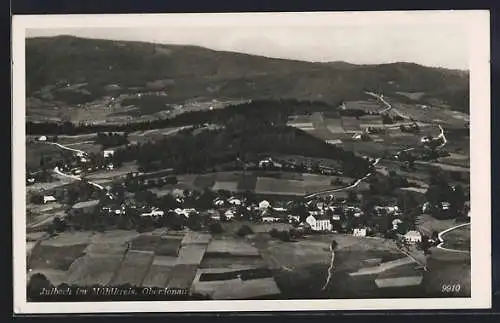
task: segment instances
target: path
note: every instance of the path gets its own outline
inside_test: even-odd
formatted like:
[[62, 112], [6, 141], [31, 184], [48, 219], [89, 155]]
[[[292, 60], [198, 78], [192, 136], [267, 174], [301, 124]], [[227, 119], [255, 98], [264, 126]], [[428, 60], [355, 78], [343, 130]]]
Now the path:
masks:
[[442, 231], [439, 233], [438, 234], [438, 239], [440, 242], [437, 247], [437, 248], [442, 250], [460, 253], [470, 253], [469, 251], [453, 249], [445, 248], [442, 246], [444, 243], [443, 235], [447, 233], [458, 228], [470, 225], [470, 221], [469, 223], [466, 223], [458, 225], [452, 227]]
[[[356, 187], [362, 182], [374, 174], [372, 173], [368, 173], [363, 177], [357, 180], [352, 184], [341, 188], [331, 189], [316, 192], [305, 196], [306, 199], [312, 198], [318, 195], [339, 192], [345, 190], [351, 189]], [[375, 166], [378, 164], [381, 159], [382, 158], [377, 158], [372, 165]]]
[[68, 147], [64, 145], [58, 143], [52, 142], [47, 142], [47, 144], [50, 144], [58, 146], [59, 148], [75, 152], [79, 154], [81, 154], [86, 155], [87, 153], [81, 150], [76, 149]]
[[328, 275], [324, 285], [321, 290], [325, 290], [330, 282], [331, 278], [332, 278], [334, 265], [335, 253], [335, 252], [333, 247], [331, 243], [330, 248], [331, 254], [331, 258], [330, 265], [328, 269]]
[[[60, 171], [58, 167], [55, 167], [53, 170], [55, 173], [61, 176], [62, 176], [76, 180], [83, 181], [83, 180], [81, 177], [74, 175], [64, 173]], [[96, 183], [90, 181], [84, 180], [88, 183], [96, 187], [101, 190], [106, 190], [104, 187]]]

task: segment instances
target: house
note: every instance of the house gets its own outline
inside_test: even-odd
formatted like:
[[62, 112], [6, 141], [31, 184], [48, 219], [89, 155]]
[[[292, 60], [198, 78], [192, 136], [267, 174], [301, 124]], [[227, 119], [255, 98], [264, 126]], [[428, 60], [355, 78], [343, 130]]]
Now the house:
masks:
[[287, 210], [286, 208], [280, 207], [273, 207], [272, 209], [277, 212], [286, 212]]
[[281, 219], [279, 217], [269, 216], [265, 216], [261, 218], [262, 222], [266, 223], [270, 223], [279, 222]]
[[30, 184], [34, 184], [35, 182], [35, 178], [31, 177], [27, 179], [27, 183]]
[[258, 204], [259, 209], [263, 210], [268, 208], [272, 205], [266, 200], [261, 200], [263, 201], [259, 202], [259, 206]]
[[43, 142], [47, 141], [47, 137], [43, 135], [43, 136], [38, 137], [38, 139], [36, 140]]
[[114, 169], [114, 165], [111, 163], [106, 166], [106, 170], [113, 170]]
[[358, 237], [366, 237], [367, 233], [367, 229], [365, 228], [357, 228], [353, 229], [353, 236]]
[[360, 140], [362, 138], [362, 134], [354, 134], [352, 138], [352, 139], [356, 140]]
[[43, 196], [43, 203], [45, 204], [51, 202], [56, 202], [56, 198], [54, 196], [50, 195], [48, 196]]
[[150, 212], [146, 212], [139, 215], [142, 217], [153, 217], [162, 216], [164, 215], [164, 211], [160, 210], [157, 208], [152, 208]]
[[412, 230], [410, 231], [409, 231], [404, 235], [404, 239], [409, 242], [412, 243], [417, 243], [422, 241], [422, 236], [419, 231]]
[[421, 143], [422, 143], [426, 144], [431, 142], [433, 139], [433, 138], [429, 136], [426, 136], [421, 138]]
[[103, 153], [104, 158], [109, 158], [114, 156], [114, 150], [104, 150]]
[[330, 220], [327, 216], [323, 215], [319, 215], [315, 216], [313, 215], [309, 215], [306, 219], [306, 223], [310, 225], [311, 229], [315, 231], [331, 231], [332, 229], [332, 225]]
[[238, 206], [242, 204], [242, 201], [241, 200], [237, 198], [232, 197], [228, 200], [229, 204]]
[[431, 208], [431, 203], [429, 202], [425, 202], [422, 207], [422, 213], [428, 213], [430, 212], [432, 207]]
[[451, 203], [445, 201], [440, 203], [440, 207], [442, 211], [446, 211], [450, 209], [451, 205]]
[[376, 215], [394, 215], [398, 213], [400, 211], [398, 206], [375, 206], [373, 209]]
[[392, 222], [392, 228], [393, 230], [397, 230], [399, 225], [399, 224], [403, 223], [403, 221], [399, 219], [394, 219]]
[[213, 202], [214, 206], [220, 207], [224, 206], [225, 202], [224, 200], [220, 198], [216, 198]]
[[270, 158], [265, 158], [267, 159], [260, 160], [259, 163], [259, 168], [263, 168], [272, 166], [277, 168], [281, 168], [283, 165], [280, 163], [274, 161]]
[[289, 223], [299, 223], [300, 221], [300, 216], [296, 215], [288, 215], [288, 219]]
[[224, 214], [225, 218], [228, 220], [229, 220], [233, 219], [235, 215], [234, 213], [235, 212], [231, 210], [227, 210]]

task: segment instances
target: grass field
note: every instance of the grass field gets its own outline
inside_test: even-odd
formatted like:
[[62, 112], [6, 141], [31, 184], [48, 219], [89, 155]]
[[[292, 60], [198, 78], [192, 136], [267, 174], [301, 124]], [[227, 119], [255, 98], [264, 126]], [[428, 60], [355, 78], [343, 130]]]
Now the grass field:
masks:
[[152, 264], [150, 267], [148, 272], [142, 283], [142, 286], [147, 287], [158, 287], [156, 288], [166, 287], [166, 285], [170, 276], [170, 273], [173, 267], [174, 266], [167, 266]]
[[[423, 283], [427, 296], [432, 297], [470, 297], [471, 289], [471, 270], [470, 255], [467, 253], [459, 253], [446, 251], [435, 248], [431, 248], [431, 254], [427, 259], [427, 266], [430, 270], [424, 273], [424, 279]], [[460, 285], [459, 292], [443, 293], [443, 286], [448, 285]]]
[[267, 194], [290, 195], [303, 195], [305, 192], [304, 188], [304, 184], [302, 181], [290, 180], [273, 179], [271, 178], [259, 177], [256, 184], [255, 191], [258, 194]]
[[190, 244], [182, 246], [180, 250], [179, 249], [179, 254], [177, 258], [176, 265], [194, 265], [198, 266], [201, 262], [203, 258], [205, 251], [207, 248], [206, 244]]
[[26, 143], [26, 168], [38, 168], [40, 165], [40, 158], [42, 157], [53, 160], [61, 159], [64, 153], [63, 150], [58, 147], [54, 145], [37, 142], [32, 143]]
[[198, 269], [198, 265], [192, 265], [183, 264], [174, 266], [170, 272], [170, 278], [167, 284], [167, 288], [189, 289], [196, 275]]
[[141, 286], [143, 280], [146, 276], [151, 265], [153, 261], [154, 256], [153, 252], [135, 251], [129, 251], [122, 262], [120, 268], [117, 273], [113, 278], [109, 284], [116, 285], [125, 284], [127, 283], [133, 286]]
[[45, 245], [41, 243], [34, 246], [28, 260], [27, 267], [31, 269], [48, 269], [67, 270], [76, 259], [83, 255], [83, 251], [87, 245], [85, 244], [76, 244], [63, 246]]
[[430, 215], [424, 214], [418, 217], [416, 222], [418, 229], [429, 236], [431, 236], [434, 231], [440, 232], [447, 229], [457, 225], [453, 219], [439, 220], [434, 218]]
[[179, 249], [181, 248], [181, 244], [183, 237], [161, 237], [161, 239], [156, 247], [155, 252], [156, 255], [163, 256], [172, 256], [177, 257], [179, 253]]
[[131, 249], [133, 250], [154, 252], [157, 248], [160, 243], [161, 239], [161, 237], [157, 235], [149, 235], [143, 234], [131, 241]]
[[75, 284], [81, 286], [90, 286], [96, 284], [105, 285], [109, 283], [116, 271], [120, 266], [123, 256], [121, 255], [102, 254], [86, 255], [75, 260], [71, 265], [68, 271], [68, 277], [67, 279], [68, 283]]
[[208, 245], [212, 238], [211, 234], [207, 233], [197, 232], [191, 231], [186, 233], [186, 234], [182, 240], [181, 244], [184, 245], [197, 244]]
[[444, 241], [443, 246], [445, 248], [464, 251], [470, 251], [470, 225], [460, 227], [448, 232], [441, 237]]

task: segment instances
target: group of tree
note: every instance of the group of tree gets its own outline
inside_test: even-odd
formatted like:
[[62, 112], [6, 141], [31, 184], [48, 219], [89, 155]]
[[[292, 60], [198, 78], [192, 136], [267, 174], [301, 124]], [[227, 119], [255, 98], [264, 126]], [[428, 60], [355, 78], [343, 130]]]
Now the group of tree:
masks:
[[96, 144], [102, 145], [104, 148], [113, 147], [129, 144], [128, 138], [128, 135], [125, 131], [124, 133], [110, 132], [104, 133], [106, 132], [98, 132], [95, 140]]

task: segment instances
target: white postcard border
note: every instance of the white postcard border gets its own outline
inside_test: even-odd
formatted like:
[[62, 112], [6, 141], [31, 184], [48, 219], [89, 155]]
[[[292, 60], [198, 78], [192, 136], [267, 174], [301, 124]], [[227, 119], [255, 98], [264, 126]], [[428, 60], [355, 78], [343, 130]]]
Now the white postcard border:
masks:
[[[444, 309], [491, 308], [491, 270], [490, 147], [490, 123], [489, 12], [485, 10], [454, 11], [376, 12], [320, 13], [177, 14], [131, 15], [59, 15], [13, 16], [12, 45], [13, 88], [12, 93], [13, 110], [12, 117], [13, 132], [12, 145], [13, 185], [13, 249], [14, 271], [14, 313], [88, 313], [167, 312], [204, 312], [227, 311], [231, 312], [266, 311], [337, 310], [414, 309]], [[312, 300], [218, 301], [127, 302], [97, 302], [35, 303], [26, 301], [26, 247], [25, 144], [25, 29], [30, 28], [67, 28], [104, 27], [139, 27], [169, 24], [179, 26], [207, 25], [211, 26], [232, 25], [244, 26], [309, 25], [365, 25], [387, 21], [392, 24], [409, 23], [441, 22], [447, 19], [465, 23], [469, 32], [470, 74], [471, 180], [472, 221], [471, 226], [471, 298], [409, 299], [346, 299]]]

